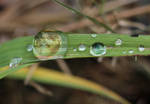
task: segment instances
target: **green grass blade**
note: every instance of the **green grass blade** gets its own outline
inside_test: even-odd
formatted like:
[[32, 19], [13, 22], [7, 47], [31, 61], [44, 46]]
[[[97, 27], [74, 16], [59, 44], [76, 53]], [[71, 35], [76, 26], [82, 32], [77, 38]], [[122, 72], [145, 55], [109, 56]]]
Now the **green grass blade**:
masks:
[[[0, 69], [1, 67], [0, 72], [0, 79], [17, 70], [26, 66], [28, 66], [29, 63], [32, 63], [39, 60], [34, 56], [34, 55], [32, 51], [28, 52], [30, 51], [27, 51], [27, 47], [30, 45], [32, 45], [33, 37], [34, 36], [29, 36], [27, 37], [23, 37], [12, 40], [4, 43], [0, 45]], [[9, 63], [10, 65], [12, 59], [14, 59], [15, 58], [20, 58], [22, 59], [20, 63], [19, 62], [17, 66], [16, 64], [16, 67], [6, 67], [4, 66], [9, 66]], [[3, 67], [5, 68], [2, 68]]]
[[[68, 49], [66, 55], [65, 54], [64, 58], [76, 58], [93, 57], [98, 57], [98, 56], [93, 56], [90, 52], [92, 44], [97, 43], [102, 43], [106, 48], [106, 53], [103, 55], [99, 56], [100, 57], [105, 57], [122, 56], [126, 56], [143, 55], [150, 55], [150, 36], [146, 35], [140, 35], [137, 37], [133, 37], [129, 35], [113, 34], [67, 34], [68, 42]], [[85, 51], [79, 51], [79, 47], [81, 44], [85, 45], [86, 49]], [[121, 45], [116, 45], [117, 40], [121, 40]], [[92, 35], [94, 35], [97, 37], [92, 37]], [[144, 50], [140, 50], [141, 47]]]
[[[129, 102], [110, 90], [109, 90], [102, 86], [95, 83], [78, 77], [67, 75], [63, 73], [52, 70], [47, 69], [43, 68], [41, 68], [39, 67], [34, 73], [32, 77], [32, 80], [43, 83], [48, 84], [58, 85], [61, 86], [68, 87], [76, 89], [78, 89], [94, 93], [100, 95], [102, 95], [117, 101], [123, 104], [130, 104]], [[25, 69], [20, 70], [17, 72], [13, 73], [8, 76], [10, 78], [21, 79], [25, 79], [29, 69], [27, 68], [23, 68]]]
[[[140, 35], [136, 37], [132, 37], [128, 35], [115, 34], [79, 34], [63, 33], [64, 35], [67, 39], [67, 48], [66, 46], [67, 49], [63, 57], [61, 57], [62, 59], [77, 58], [97, 57], [106, 57], [121, 56], [125, 56], [144, 55], [150, 55], [150, 43], [149, 45], [150, 40], [150, 36], [146, 35], [147, 36], [141, 35]], [[20, 65], [31, 63], [34, 63], [38, 61], [43, 61], [38, 59], [34, 56], [33, 51], [27, 51], [27, 47], [32, 44], [34, 37], [32, 36], [27, 36], [29, 37], [24, 37], [15, 39], [4, 43], [0, 46], [0, 67], [9, 66], [10, 63], [12, 59], [17, 57], [22, 58]], [[96, 56], [92, 54], [91, 53], [91, 48], [95, 43], [99, 43], [103, 44], [106, 50], [105, 49], [105, 54], [97, 55]], [[79, 48], [82, 45], [86, 46], [84, 51], [80, 51]], [[116, 42], [118, 39], [121, 40], [121, 45], [116, 45]], [[46, 60], [49, 60], [56, 59], [60, 57], [56, 57], [54, 58], [50, 58]], [[4, 70], [8, 73], [12, 71], [10, 71]], [[4, 72], [0, 70], [0, 73], [4, 73]], [[11, 68], [8, 68], [8, 70], [11, 70]], [[4, 76], [4, 74], [1, 75]], [[140, 48], [141, 46], [141, 50]]]
[[110, 27], [107, 25], [97, 20], [96, 19], [86, 15], [75, 9], [70, 7], [62, 2], [58, 0], [52, 0], [59, 4], [71, 11], [75, 13], [80, 16], [82, 16], [88, 19], [94, 23], [95, 24], [99, 26], [101, 26], [113, 33], [114, 33], [116, 32], [112, 30], [111, 27]]
[[28, 46], [31, 45], [32, 45], [33, 37], [34, 36], [30, 36], [26, 37], [23, 37], [12, 40], [4, 43], [0, 45], [0, 67], [7, 66], [9, 65], [10, 61], [14, 58], [22, 58], [21, 64], [22, 63], [27, 63], [32, 62], [37, 60], [38, 59], [34, 57], [36, 56], [34, 56], [32, 51], [28, 52], [27, 49]]

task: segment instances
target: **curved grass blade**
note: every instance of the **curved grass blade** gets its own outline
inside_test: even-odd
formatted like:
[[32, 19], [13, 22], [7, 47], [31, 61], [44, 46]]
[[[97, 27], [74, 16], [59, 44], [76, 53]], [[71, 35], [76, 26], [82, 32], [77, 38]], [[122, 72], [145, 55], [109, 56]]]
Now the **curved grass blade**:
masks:
[[[94, 93], [100, 95], [102, 95], [117, 101], [123, 104], [130, 104], [129, 102], [121, 97], [117, 94], [107, 89], [102, 86], [95, 83], [78, 77], [67, 75], [63, 73], [52, 70], [47, 69], [40, 67], [34, 72], [34, 73], [32, 77], [32, 80], [43, 83], [48, 84], [58, 85], [61, 86], [68, 87], [76, 89], [78, 89]], [[16, 72], [9, 75], [8, 74], [8, 78], [21, 79], [25, 79], [25, 78], [27, 74], [29, 69], [27, 68], [23, 68], [25, 69], [22, 69]]]
[[62, 2], [58, 0], [52, 0], [59, 4], [71, 11], [75, 13], [80, 16], [82, 16], [88, 19], [95, 24], [99, 26], [101, 26], [113, 33], [114, 33], [116, 32], [112, 30], [111, 27], [110, 27], [107, 25], [97, 20], [96, 19], [86, 15], [77, 10], [70, 7]]
[[[122, 56], [144, 55], [150, 55], [150, 43], [149, 45], [150, 40], [150, 36], [146, 35], [140, 35], [137, 37], [133, 37], [128, 35], [116, 34], [79, 34], [63, 33], [67, 38], [67, 51], [64, 57], [62, 57], [63, 59], [72, 58], [78, 58], [95, 57]], [[33, 38], [34, 40], [33, 36], [27, 36], [29, 37], [24, 37], [15, 39], [2, 44], [0, 47], [0, 67], [7, 66], [8, 66], [12, 58], [21, 57], [22, 59], [21, 64], [37, 62], [35, 61], [42, 61], [35, 57], [32, 51], [28, 52], [27, 50], [27, 46], [32, 44]], [[103, 44], [106, 48], [106, 50], [105, 54], [104, 54], [97, 56], [92, 55], [90, 51], [93, 44], [96, 44], [94, 43], [99, 43]], [[85, 51], [80, 51], [79, 49], [80, 45], [85, 45]], [[121, 42], [121, 44], [120, 45], [116, 45], [116, 43], [119, 39]], [[95, 37], [92, 36], [95, 35]]]
[[[150, 55], [150, 43], [149, 45], [150, 40], [150, 36], [139, 35], [138, 37], [132, 37], [128, 35], [114, 34], [79, 34], [63, 33], [67, 39], [67, 49], [62, 59], [77, 58], [97, 57], [125, 56], [142, 55]], [[34, 63], [38, 61], [43, 61], [38, 59], [34, 56], [33, 51], [27, 51], [27, 47], [32, 44], [34, 37], [32, 36], [27, 36], [29, 37], [24, 37], [15, 39], [2, 44], [0, 47], [0, 67], [8, 66], [12, 59], [17, 57], [22, 58], [20, 65], [28, 64], [30, 63]], [[92, 46], [98, 43], [101, 44], [105, 50], [103, 49], [104, 53], [103, 51], [102, 54], [97, 55], [93, 55], [91, 52]], [[0, 70], [1, 75], [0, 76], [4, 76], [11, 72], [13, 71], [8, 71], [12, 69], [10, 67], [7, 72], [7, 70], [5, 70], [6, 72], [7, 74], [2, 74], [5, 73], [5, 72]], [[50, 58], [46, 60], [50, 60], [60, 58], [60, 57], [54, 57], [56, 58]], [[84, 45], [85, 50], [80, 50], [81, 45], [82, 46]], [[117, 40], [121, 41], [121, 44], [120, 42], [118, 46]], [[100, 52], [102, 51], [100, 47]], [[97, 48], [96, 51], [94, 52], [97, 52]]]
[[[31, 45], [32, 45], [33, 37], [34, 36], [29, 36], [27, 37], [23, 37], [12, 40], [4, 43], [0, 45], [0, 79], [17, 70], [19, 70], [19, 69], [29, 65], [29, 64], [33, 64], [31, 63], [35, 62], [39, 60], [34, 56], [32, 51], [27, 51], [28, 46]], [[21, 58], [21, 62], [16, 65], [14, 66], [16, 67], [7, 67], [5, 66], [10, 66], [8, 65], [13, 64], [12, 61], [12, 60], [16, 58]]]
[[25, 64], [23, 65], [19, 65], [18, 67], [10, 68], [7, 66], [0, 68], [0, 79], [1, 79], [11, 73], [16, 71], [20, 69], [28, 66], [32, 64]]
[[32, 43], [34, 37], [32, 36], [26, 36], [28, 37], [23, 37], [12, 40], [4, 43], [0, 45], [0, 67], [7, 66], [9, 65], [10, 61], [14, 58], [22, 58], [21, 64], [22, 63], [29, 63], [35, 61], [37, 61], [37, 58], [34, 56], [32, 51], [28, 52], [30, 51], [27, 51], [28, 46], [33, 44]]

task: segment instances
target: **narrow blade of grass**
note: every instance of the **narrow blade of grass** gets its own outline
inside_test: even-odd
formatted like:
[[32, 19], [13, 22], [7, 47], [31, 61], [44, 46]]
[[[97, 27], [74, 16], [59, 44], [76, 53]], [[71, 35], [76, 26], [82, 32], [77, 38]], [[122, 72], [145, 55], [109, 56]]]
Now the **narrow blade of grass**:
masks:
[[[93, 56], [90, 51], [91, 51], [91, 48], [94, 43], [99, 43], [103, 44], [106, 48], [106, 53], [98, 57], [105, 57], [122, 56], [129, 56], [142, 55], [147, 56], [145, 55], [150, 55], [150, 43], [149, 45], [150, 40], [150, 36], [148, 35], [140, 35], [136, 37], [133, 37], [129, 35], [113, 34], [95, 34], [94, 33], [95, 37], [92, 37], [93, 34], [69, 34], [67, 35], [68, 41], [68, 49], [66, 55], [65, 54], [64, 58], [76, 58], [97, 57], [99, 56]], [[83, 44], [86, 47], [85, 51], [79, 51], [79, 46]], [[116, 45], [118, 41], [121, 41], [120, 45]], [[75, 48], [76, 50], [76, 51], [74, 50]]]
[[[77, 58], [97, 57], [105, 57], [122, 56], [146, 55], [150, 55], [150, 43], [149, 45], [150, 40], [150, 36], [146, 35], [148, 36], [141, 35], [136, 37], [132, 37], [128, 35], [114, 34], [94, 34], [94, 35], [95, 37], [92, 36], [93, 34], [79, 34], [63, 33], [67, 38], [67, 50], [65, 54], [62, 58], [62, 59]], [[0, 67], [9, 66], [10, 63], [13, 58], [22, 58], [21, 63], [18, 64], [21, 65], [28, 64], [30, 63], [34, 63], [38, 61], [43, 61], [38, 59], [34, 56], [33, 51], [27, 51], [28, 44], [29, 45], [31, 45], [34, 38], [33, 36], [27, 36], [29, 37], [24, 37], [15, 39], [4, 43], [0, 46]], [[91, 54], [91, 47], [96, 43], [100, 43], [104, 45], [106, 49], [104, 54], [96, 56], [96, 55]], [[84, 51], [80, 51], [79, 49], [80, 45], [84, 45], [86, 49]], [[121, 40], [121, 44], [120, 45], [116, 45], [116, 42], [118, 39]], [[12, 72], [10, 71], [5, 70], [7, 74], [5, 74], [6, 76], [9, 72], [10, 73]], [[0, 72], [4, 73], [5, 72], [0, 70]], [[48, 59], [48, 60], [52, 60], [54, 58], [50, 59], [52, 58]], [[11, 68], [7, 69], [10, 70], [11, 70]], [[3, 73], [2, 76], [4, 77]]]
[[32, 62], [37, 60], [38, 59], [34, 56], [32, 51], [28, 52], [30, 51], [27, 51], [28, 46], [31, 45], [32, 45], [33, 37], [34, 36], [26, 36], [28, 37], [23, 37], [12, 40], [4, 43], [0, 45], [0, 67], [7, 66], [8, 66], [12, 59], [15, 58], [22, 58], [22, 59], [21, 63], [25, 63]]
[[10, 68], [7, 66], [0, 68], [0, 79], [1, 79], [9, 74], [18, 70], [25, 67], [31, 65], [29, 64], [25, 64], [23, 65], [19, 65], [18, 67]]
[[59, 4], [71, 11], [75, 13], [80, 16], [82, 16], [88, 19], [94, 23], [95, 24], [99, 26], [101, 26], [105, 28], [105, 29], [110, 31], [110, 32], [114, 33], [116, 32], [112, 30], [111, 27], [110, 27], [107, 25], [97, 20], [96, 19], [86, 15], [75, 9], [70, 7], [71, 6], [69, 6], [58, 0], [52, 0]]
[[[1, 67], [0, 72], [0, 79], [17, 70], [26, 66], [28, 66], [29, 62], [30, 63], [32, 63], [39, 60], [34, 56], [34, 55], [32, 51], [27, 51], [28, 46], [31, 45], [32, 45], [33, 37], [34, 36], [30, 36], [26, 37], [23, 37], [12, 40], [4, 43], [0, 45], [0, 69]], [[5, 67], [12, 63], [12, 60], [15, 58], [20, 58], [22, 59], [20, 63], [18, 63], [17, 67]], [[26, 64], [27, 62], [28, 64]]]
[[[123, 104], [131, 104], [126, 100], [122, 98], [122, 97], [110, 90], [109, 90], [106, 88], [93, 82], [77, 77], [73, 76], [67, 75], [63, 73], [52, 70], [47, 69], [40, 67], [35, 71], [35, 72], [32, 77], [32, 80], [43, 83], [48, 84], [58, 85], [60, 86], [69, 87], [71, 88], [78, 89], [90, 92], [97, 94], [102, 95], [117, 101]], [[8, 78], [21, 79], [25, 79], [25, 78], [27, 74], [29, 69], [28, 68], [24, 68], [24, 69], [18, 71], [7, 76]]]

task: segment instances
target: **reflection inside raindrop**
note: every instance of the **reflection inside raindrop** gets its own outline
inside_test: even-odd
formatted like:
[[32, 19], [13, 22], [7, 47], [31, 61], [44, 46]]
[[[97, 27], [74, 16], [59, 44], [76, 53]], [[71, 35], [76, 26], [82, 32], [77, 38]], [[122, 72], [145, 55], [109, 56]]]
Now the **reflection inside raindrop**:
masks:
[[28, 53], [29, 52], [33, 50], [33, 45], [28, 45], [27, 48]]
[[86, 46], [84, 44], [80, 44], [82, 45], [79, 45], [78, 50], [81, 51], [85, 51], [86, 50]]
[[33, 52], [35, 56], [41, 60], [54, 59], [58, 58], [59, 57], [64, 57], [65, 54], [67, 50], [67, 39], [66, 35], [59, 31], [47, 31], [45, 32], [41, 32], [36, 35], [33, 42]]
[[101, 43], [95, 43], [90, 47], [90, 51], [91, 55], [96, 56], [100, 56], [106, 54], [106, 47]]
[[131, 54], [135, 52], [133, 50], [129, 50], [128, 54], [129, 53]]
[[75, 49], [74, 47], [73, 51], [77, 51], [76, 47]]
[[142, 46], [139, 46], [138, 50], [141, 52], [143, 52], [145, 50], [144, 46], [140, 45]]
[[91, 35], [94, 39], [97, 35], [98, 34], [91, 34]]
[[118, 45], [122, 45], [122, 40], [120, 39], [118, 39], [115, 41], [115, 45], [120, 46]]

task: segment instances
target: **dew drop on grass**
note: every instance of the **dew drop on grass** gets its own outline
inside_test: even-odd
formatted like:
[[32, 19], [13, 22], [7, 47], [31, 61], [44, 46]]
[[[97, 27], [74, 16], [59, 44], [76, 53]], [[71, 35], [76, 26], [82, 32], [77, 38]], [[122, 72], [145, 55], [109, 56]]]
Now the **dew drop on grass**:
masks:
[[67, 38], [65, 34], [63, 32], [57, 31], [51, 30], [53, 31], [44, 31], [40, 32], [34, 37], [33, 44], [33, 52], [36, 57], [41, 60], [46, 60], [50, 59], [63, 58], [65, 54], [67, 51]]
[[28, 45], [27, 47], [27, 51], [30, 52], [33, 50], [33, 45]]
[[101, 43], [94, 43], [90, 48], [90, 54], [94, 56], [100, 56], [106, 54], [106, 47]]
[[131, 54], [135, 52], [133, 50], [129, 50], [128, 54], [129, 53]]
[[116, 47], [117, 46], [122, 45], [122, 40], [121, 39], [117, 39], [115, 42]]
[[72, 50], [76, 52], [78, 50], [75, 48]]
[[121, 52], [124, 54], [126, 54], [126, 51]]
[[91, 34], [91, 37], [95, 38], [97, 35], [98, 34]]
[[79, 45], [78, 50], [81, 51], [85, 51], [86, 50], [86, 46], [84, 44], [80, 44], [82, 45]]
[[145, 50], [144, 46], [140, 45], [142, 46], [139, 46], [138, 50], [141, 52], [143, 52]]
[[23, 59], [19, 57], [17, 58], [18, 57], [11, 59], [10, 64], [9, 62], [9, 67], [12, 68], [17, 67], [15, 66], [19, 65], [22, 60]]

